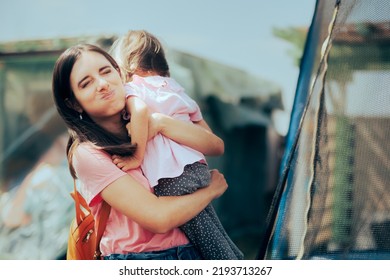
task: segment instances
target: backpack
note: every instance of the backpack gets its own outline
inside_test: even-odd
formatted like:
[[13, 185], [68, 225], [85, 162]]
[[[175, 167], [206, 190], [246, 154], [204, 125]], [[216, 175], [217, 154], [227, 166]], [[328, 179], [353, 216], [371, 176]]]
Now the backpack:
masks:
[[76, 188], [76, 182], [74, 179], [74, 190], [71, 195], [75, 202], [75, 211], [76, 215], [71, 222], [68, 240], [66, 260], [94, 260], [101, 259], [100, 245], [100, 241], [103, 234], [110, 211], [110, 205], [103, 200], [103, 203], [100, 216], [96, 221], [86, 201]]

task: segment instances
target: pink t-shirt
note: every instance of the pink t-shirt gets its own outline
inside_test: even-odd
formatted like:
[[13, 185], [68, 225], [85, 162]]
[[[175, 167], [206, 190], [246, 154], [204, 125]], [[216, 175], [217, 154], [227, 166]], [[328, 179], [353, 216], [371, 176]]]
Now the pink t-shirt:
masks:
[[[105, 231], [102, 238], [100, 246], [103, 255], [109, 255], [114, 253], [123, 254], [130, 252], [147, 252], [167, 249], [173, 247], [190, 243], [182, 231], [176, 228], [164, 234], [159, 234], [153, 233], [141, 227], [141, 226], [113, 208], [112, 207]], [[92, 145], [84, 143], [77, 147], [73, 157], [73, 164], [79, 180], [81, 182], [80, 191], [89, 204], [93, 214], [95, 215], [101, 210], [101, 199], [100, 192], [107, 186], [122, 176], [126, 176], [130, 175], [152, 193], [153, 190], [139, 168], [125, 172], [119, 169], [116, 165], [112, 163], [111, 157], [106, 153], [93, 147]]]
[[[159, 76], [141, 77], [134, 74], [133, 80], [125, 85], [126, 93], [126, 97], [132, 96], [136, 96], [142, 99], [147, 105], [150, 111], [164, 114], [180, 120], [191, 122], [199, 121], [203, 119], [200, 109], [196, 102], [189, 97], [181, 86], [173, 78]], [[181, 145], [170, 139], [160, 134], [150, 140], [147, 144], [143, 162], [141, 165], [144, 174], [152, 187], [156, 186], [160, 178], [171, 178], [176, 177], [182, 174], [185, 165], [200, 161], [207, 163], [203, 154], [187, 146]]]

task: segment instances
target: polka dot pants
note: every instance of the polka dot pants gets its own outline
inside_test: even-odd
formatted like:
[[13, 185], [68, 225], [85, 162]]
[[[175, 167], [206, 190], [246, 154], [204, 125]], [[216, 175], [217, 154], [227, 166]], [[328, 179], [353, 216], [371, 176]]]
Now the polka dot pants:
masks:
[[[187, 223], [180, 227], [192, 243], [199, 251], [204, 259], [209, 260], [239, 260], [243, 259], [243, 254], [232, 241], [226, 232], [218, 218], [213, 206], [210, 203], [205, 209]], [[175, 196], [193, 193], [198, 189], [206, 186], [209, 184], [211, 176], [206, 164], [196, 163], [186, 166], [182, 175], [178, 177], [160, 179], [158, 185], [154, 187], [155, 194], [159, 196]]]

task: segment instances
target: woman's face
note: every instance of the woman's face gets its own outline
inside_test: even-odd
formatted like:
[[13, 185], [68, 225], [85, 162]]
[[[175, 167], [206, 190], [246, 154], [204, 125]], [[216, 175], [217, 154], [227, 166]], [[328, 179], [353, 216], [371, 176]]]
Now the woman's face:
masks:
[[84, 51], [75, 63], [71, 71], [70, 80], [71, 87], [80, 106], [80, 111], [85, 111], [95, 122], [99, 124], [103, 121], [107, 121], [114, 116], [118, 117], [119, 113], [125, 108], [125, 91], [119, 73], [103, 55], [99, 53], [90, 51]]

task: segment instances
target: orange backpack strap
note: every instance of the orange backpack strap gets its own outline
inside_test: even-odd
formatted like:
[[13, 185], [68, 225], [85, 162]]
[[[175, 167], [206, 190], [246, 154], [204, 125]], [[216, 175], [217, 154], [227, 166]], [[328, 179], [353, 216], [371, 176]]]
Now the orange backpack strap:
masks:
[[[95, 220], [95, 228], [97, 228], [96, 240], [95, 259], [101, 259], [100, 244], [101, 239], [105, 229], [108, 219], [110, 213], [111, 207], [105, 200], [102, 200], [102, 207], [99, 216]], [[76, 187], [76, 181], [74, 178], [74, 192], [71, 194], [75, 201], [76, 205], [75, 210], [76, 208], [76, 218], [79, 225], [86, 215], [80, 206], [81, 206], [85, 209], [89, 209], [88, 204], [82, 196], [76, 194], [79, 194]]]
[[102, 202], [102, 206], [101, 210], [100, 215], [96, 220], [96, 226], [97, 230], [96, 243], [95, 258], [100, 260], [101, 256], [100, 247], [100, 242], [103, 234], [105, 230], [106, 224], [110, 213], [111, 207], [104, 199]]

